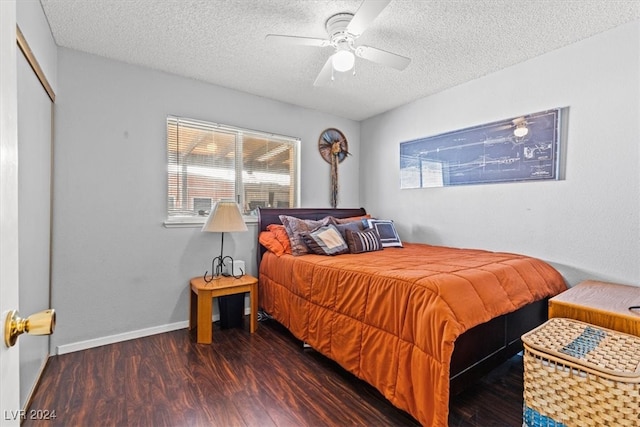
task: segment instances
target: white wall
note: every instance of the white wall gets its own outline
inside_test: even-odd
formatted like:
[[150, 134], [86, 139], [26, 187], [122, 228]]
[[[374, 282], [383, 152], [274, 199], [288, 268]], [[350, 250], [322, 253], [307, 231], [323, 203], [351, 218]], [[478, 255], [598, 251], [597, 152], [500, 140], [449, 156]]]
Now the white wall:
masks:
[[[361, 130], [361, 176], [363, 205], [373, 214], [396, 221], [402, 238], [408, 241], [524, 253], [547, 260], [559, 269], [571, 285], [588, 278], [640, 285], [640, 156], [639, 152], [640, 124], [640, 22], [634, 22], [583, 41], [396, 109], [363, 122]], [[565, 180], [408, 190], [399, 190], [399, 143], [405, 141], [557, 107], [569, 107]]]
[[[140, 330], [152, 332], [188, 319], [189, 278], [203, 274], [219, 250], [220, 236], [216, 233], [201, 233], [198, 228], [168, 229], [162, 225], [166, 215], [166, 115], [177, 115], [292, 136], [301, 137], [301, 205], [305, 207], [329, 207], [329, 166], [317, 152], [318, 137], [325, 128], [336, 127], [344, 131], [354, 155], [340, 165], [340, 207], [360, 207], [358, 159], [360, 155], [360, 123], [223, 88], [66, 49], [59, 48], [58, 89], [56, 102], [55, 133], [53, 284], [53, 302], [58, 314], [58, 326], [53, 338], [54, 346], [66, 346], [64, 351], [98, 344], [101, 339]], [[225, 236], [225, 252], [246, 261], [249, 273], [255, 274], [255, 228], [254, 224], [248, 233], [235, 233]]]

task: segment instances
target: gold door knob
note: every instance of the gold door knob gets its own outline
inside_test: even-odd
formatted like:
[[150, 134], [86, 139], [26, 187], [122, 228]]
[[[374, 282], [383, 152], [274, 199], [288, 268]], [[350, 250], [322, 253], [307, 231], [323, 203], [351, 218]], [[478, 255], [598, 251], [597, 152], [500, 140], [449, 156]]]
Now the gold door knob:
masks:
[[9, 312], [6, 317], [4, 339], [6, 347], [11, 347], [16, 343], [18, 336], [25, 332], [31, 335], [49, 335], [53, 333], [55, 327], [56, 315], [54, 309], [48, 309], [32, 315], [24, 319], [19, 317], [19, 313], [15, 310]]

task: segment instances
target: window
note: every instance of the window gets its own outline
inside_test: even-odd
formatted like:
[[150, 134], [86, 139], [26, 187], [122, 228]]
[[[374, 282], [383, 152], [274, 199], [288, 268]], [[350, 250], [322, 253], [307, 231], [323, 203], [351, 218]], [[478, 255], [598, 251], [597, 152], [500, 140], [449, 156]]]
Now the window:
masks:
[[239, 203], [246, 215], [254, 214], [257, 207], [297, 206], [297, 155], [300, 139], [189, 119], [168, 116], [167, 121], [168, 184], [168, 222], [180, 222], [187, 218], [207, 217], [213, 203], [221, 199], [234, 199]]
[[211, 198], [206, 198], [198, 197], [193, 199], [194, 211], [203, 216], [207, 213], [210, 212], [212, 206], [212, 202]]

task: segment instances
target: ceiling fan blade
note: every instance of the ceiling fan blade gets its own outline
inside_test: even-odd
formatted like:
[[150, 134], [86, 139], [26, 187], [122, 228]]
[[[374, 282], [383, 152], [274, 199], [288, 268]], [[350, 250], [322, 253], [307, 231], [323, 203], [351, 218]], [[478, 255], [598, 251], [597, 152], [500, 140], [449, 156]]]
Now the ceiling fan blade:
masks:
[[300, 45], [307, 46], [324, 47], [329, 45], [329, 41], [325, 39], [282, 35], [269, 34], [264, 38], [269, 42], [274, 44], [285, 45]]
[[329, 82], [332, 78], [333, 64], [332, 66], [333, 55], [328, 58], [328, 59], [321, 70], [313, 84], [315, 86], [322, 86]]
[[387, 66], [392, 67], [401, 71], [407, 67], [411, 61], [410, 58], [399, 55], [379, 49], [367, 46], [360, 46], [356, 48], [355, 53], [357, 56], [376, 63]]
[[361, 35], [371, 24], [382, 11], [390, 2], [392, 0], [364, 0], [360, 7], [348, 25], [346, 29], [347, 32], [356, 36]]

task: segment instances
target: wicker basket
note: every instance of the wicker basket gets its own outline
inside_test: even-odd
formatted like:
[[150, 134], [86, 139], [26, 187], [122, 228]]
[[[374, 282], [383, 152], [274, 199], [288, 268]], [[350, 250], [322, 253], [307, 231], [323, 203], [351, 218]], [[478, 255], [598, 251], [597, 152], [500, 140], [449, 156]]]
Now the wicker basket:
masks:
[[537, 426], [640, 426], [640, 338], [573, 320], [561, 318], [552, 318], [544, 324], [522, 336], [525, 351], [524, 358], [524, 426]]

